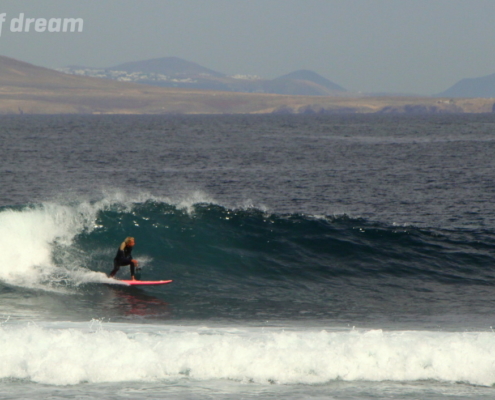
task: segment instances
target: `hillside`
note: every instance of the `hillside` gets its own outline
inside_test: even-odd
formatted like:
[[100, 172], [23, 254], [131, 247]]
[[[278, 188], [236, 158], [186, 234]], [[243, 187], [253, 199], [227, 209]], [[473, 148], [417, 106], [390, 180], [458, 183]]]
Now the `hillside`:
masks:
[[437, 95], [439, 97], [458, 97], [475, 98], [479, 97], [484, 98], [495, 98], [495, 73], [487, 76], [477, 78], [463, 79], [445, 91]]
[[[1, 56], [0, 57], [0, 86], [4, 92], [6, 88], [18, 88], [47, 89], [70, 88], [83, 88], [99, 87], [102, 83], [98, 80], [89, 80], [76, 76], [63, 74], [57, 71], [37, 66], [24, 62]], [[108, 82], [109, 87], [115, 87], [115, 82]]]
[[322, 114], [343, 113], [403, 113], [492, 112], [494, 101], [485, 99], [443, 99], [406, 97], [296, 96], [256, 93], [238, 93], [222, 91], [176, 88], [167, 88], [81, 76], [69, 75], [5, 57], [0, 56], [0, 114], [54, 114], [71, 113], [94, 114], [248, 114], [275, 113]]
[[316, 73], [308, 70], [300, 70], [285, 75], [268, 82], [265, 86], [269, 89], [266, 92], [282, 94], [293, 94], [295, 93], [305, 95], [334, 95], [347, 90]]

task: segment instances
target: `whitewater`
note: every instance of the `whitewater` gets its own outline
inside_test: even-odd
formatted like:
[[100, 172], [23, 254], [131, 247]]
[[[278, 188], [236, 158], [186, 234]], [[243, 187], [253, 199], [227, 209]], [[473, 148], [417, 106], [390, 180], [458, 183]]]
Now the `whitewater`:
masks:
[[3, 327], [0, 331], [4, 364], [0, 371], [1, 378], [27, 379], [39, 383], [57, 385], [74, 385], [84, 382], [91, 383], [136, 381], [153, 382], [175, 382], [186, 379], [195, 381], [230, 380], [246, 384], [323, 384], [333, 381], [416, 381], [429, 380], [489, 386], [493, 385], [495, 345], [493, 333], [450, 333], [415, 331], [385, 332], [381, 330], [360, 331], [355, 329], [345, 331], [307, 330], [263, 328], [211, 328], [207, 327], [157, 326], [134, 327], [134, 332], [119, 324], [102, 324], [99, 320], [84, 324], [66, 323], [59, 327], [34, 325]]
[[[121, 398], [228, 399], [232, 398], [425, 399], [492, 399], [495, 381], [494, 260], [495, 232], [494, 177], [495, 116], [189, 116], [46, 116], [2, 117], [0, 180], [0, 236], [2, 264], [0, 271], [0, 397], [5, 398]], [[133, 256], [140, 261], [142, 280], [174, 279], [170, 285], [140, 289], [128, 287], [108, 278], [117, 247], [127, 235], [137, 238]], [[124, 266], [117, 277], [127, 279], [130, 270]]]

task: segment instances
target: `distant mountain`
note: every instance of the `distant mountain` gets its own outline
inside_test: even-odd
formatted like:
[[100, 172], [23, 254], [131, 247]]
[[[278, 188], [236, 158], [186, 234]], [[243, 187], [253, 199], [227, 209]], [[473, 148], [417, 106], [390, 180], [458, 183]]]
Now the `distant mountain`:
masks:
[[146, 73], [160, 74], [169, 76], [180, 75], [196, 76], [199, 75], [209, 75], [215, 77], [223, 77], [226, 75], [204, 67], [196, 63], [188, 61], [175, 57], [163, 57], [165, 58], [160, 58], [141, 61], [129, 62], [108, 68], [106, 69], [117, 71], [125, 71], [131, 73], [141, 72]]
[[[477, 113], [495, 112], [495, 103], [493, 99], [444, 99], [409, 97], [379, 97], [373, 98], [365, 96], [297, 96], [255, 93], [239, 93], [177, 88], [156, 87], [130, 82], [120, 82], [116, 79], [102, 79], [84, 76], [70, 75], [9, 58], [0, 55], [0, 114], [211, 114], [265, 114], [269, 113], [288, 114], [395, 113]], [[265, 81], [256, 77], [244, 76], [215, 78], [224, 85], [233, 85], [236, 81], [240, 82], [238, 88], [249, 87], [262, 89], [262, 85]], [[142, 74], [121, 72], [120, 77], [130, 80]], [[317, 86], [316, 81], [296, 80], [305, 81]]]
[[271, 93], [286, 94], [317, 95], [328, 95], [335, 94], [335, 92], [345, 92], [345, 89], [316, 73], [309, 70], [300, 70], [284, 75], [269, 82], [268, 86]]
[[436, 97], [463, 97], [474, 98], [478, 97], [483, 98], [495, 98], [495, 73], [487, 76], [477, 78], [463, 79], [445, 91], [436, 95]]
[[312, 71], [302, 70], [291, 73], [272, 80], [263, 79], [257, 76], [243, 75], [228, 76], [204, 67], [198, 64], [175, 57], [165, 57], [156, 59], [126, 63], [107, 68], [91, 68], [76, 66], [70, 66], [60, 70], [66, 73], [138, 83], [164, 87], [228, 91], [233, 92], [282, 94], [291, 95], [332, 96], [342, 94], [345, 89]]

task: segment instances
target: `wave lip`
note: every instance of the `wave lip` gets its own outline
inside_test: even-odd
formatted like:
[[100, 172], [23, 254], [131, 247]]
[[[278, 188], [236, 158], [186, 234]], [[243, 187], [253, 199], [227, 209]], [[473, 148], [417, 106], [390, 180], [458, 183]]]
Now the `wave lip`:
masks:
[[93, 331], [78, 328], [56, 329], [32, 326], [4, 326], [0, 328], [0, 342], [4, 344], [0, 378], [21, 378], [44, 384], [72, 385], [84, 382], [94, 383], [135, 381], [220, 380], [226, 379], [249, 383], [268, 384], [322, 384], [333, 380], [356, 381], [409, 381], [428, 380], [489, 386], [495, 382], [495, 335], [485, 332], [453, 333], [422, 331], [323, 331], [280, 330], [172, 327], [155, 332], [117, 329], [100, 329]]

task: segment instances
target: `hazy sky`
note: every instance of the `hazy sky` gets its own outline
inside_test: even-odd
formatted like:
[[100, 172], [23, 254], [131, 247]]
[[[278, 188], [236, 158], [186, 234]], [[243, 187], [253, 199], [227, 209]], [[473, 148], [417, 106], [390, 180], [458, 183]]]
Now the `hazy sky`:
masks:
[[[495, 72], [495, 0], [0, 0], [0, 14], [6, 13], [0, 38], [0, 54], [43, 66], [55, 68], [73, 64], [97, 67], [108, 67], [124, 62], [171, 56], [177, 56], [227, 74], [249, 74], [272, 78], [300, 69], [310, 69], [351, 91], [432, 94], [445, 90], [462, 78], [486, 76]], [[35, 32], [33, 23], [29, 32], [10, 32], [10, 22], [24, 12], [25, 18], [83, 18], [83, 33]]]

